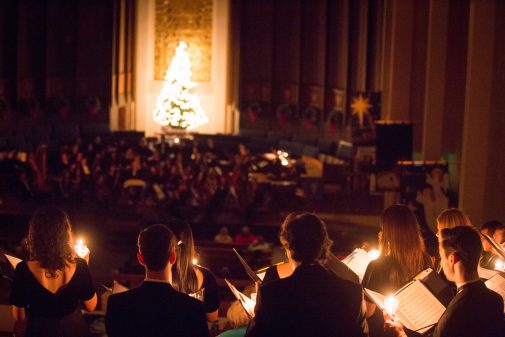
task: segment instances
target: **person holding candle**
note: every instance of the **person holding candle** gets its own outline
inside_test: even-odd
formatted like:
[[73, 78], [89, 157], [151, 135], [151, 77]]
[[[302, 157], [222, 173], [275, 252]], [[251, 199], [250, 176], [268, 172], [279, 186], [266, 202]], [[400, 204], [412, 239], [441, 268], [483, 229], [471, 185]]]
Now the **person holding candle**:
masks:
[[332, 242], [328, 236], [326, 225], [319, 217], [310, 213], [302, 213], [292, 216], [282, 223], [280, 234], [280, 240], [286, 252], [289, 263], [294, 271], [291, 276], [266, 284], [262, 284], [259, 288], [255, 309], [255, 316], [249, 323], [246, 334], [247, 337], [265, 336], [272, 337], [296, 337], [319, 336], [346, 337], [363, 337], [368, 336], [368, 330], [362, 303], [363, 299], [363, 292], [360, 285], [340, 278], [323, 266]]
[[[442, 259], [442, 266], [446, 277], [457, 285], [457, 294], [449, 304], [446, 310], [435, 327], [432, 337], [503, 337], [505, 333], [503, 310], [504, 306], [502, 297], [493, 291], [487, 288], [483, 281], [479, 280], [477, 269], [482, 250], [482, 246], [478, 231], [468, 226], [457, 226], [453, 228], [441, 229], [439, 237], [439, 252]], [[400, 322], [385, 315], [386, 320], [384, 328], [387, 337], [403, 337], [407, 336]]]
[[[379, 245], [381, 253], [379, 258], [369, 263], [362, 281], [363, 287], [386, 295], [394, 293], [413, 278], [416, 274], [428, 267], [433, 267], [433, 263], [426, 251], [417, 220], [413, 212], [406, 205], [392, 205], [383, 212], [380, 220]], [[376, 305], [366, 300], [366, 311], [371, 337], [384, 336], [382, 312], [376, 309]]]
[[11, 300], [13, 315], [17, 323], [26, 320], [26, 336], [77, 337], [87, 335], [87, 326], [82, 316], [79, 303], [82, 303], [86, 310], [91, 311], [95, 309], [97, 302], [97, 298], [87, 263], [89, 259], [89, 249], [83, 259], [77, 256], [73, 248], [71, 226], [67, 213], [55, 207], [44, 207], [36, 211], [29, 222], [28, 243], [30, 260], [20, 262], [16, 268], [11, 294]]

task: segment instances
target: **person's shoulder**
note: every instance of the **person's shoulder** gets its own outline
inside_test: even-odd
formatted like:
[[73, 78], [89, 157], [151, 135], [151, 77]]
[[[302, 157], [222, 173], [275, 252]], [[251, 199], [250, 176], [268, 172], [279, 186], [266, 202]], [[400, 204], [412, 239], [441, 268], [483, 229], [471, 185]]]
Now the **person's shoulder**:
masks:
[[201, 301], [189, 296], [189, 295], [179, 292], [175, 292], [174, 295], [174, 301], [180, 310], [180, 311], [187, 310], [187, 312], [194, 313], [196, 314], [201, 312], [204, 313], [204, 305]]

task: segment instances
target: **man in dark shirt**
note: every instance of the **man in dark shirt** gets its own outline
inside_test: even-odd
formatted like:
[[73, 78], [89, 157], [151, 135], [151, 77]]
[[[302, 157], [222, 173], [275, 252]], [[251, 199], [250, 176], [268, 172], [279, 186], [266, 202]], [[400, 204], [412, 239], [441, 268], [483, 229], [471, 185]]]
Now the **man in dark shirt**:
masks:
[[[496, 293], [490, 290], [486, 286], [479, 278], [477, 268], [482, 250], [482, 245], [479, 235], [473, 228], [466, 226], [458, 226], [454, 228], [442, 230], [439, 239], [439, 250], [442, 261], [441, 262], [444, 272], [448, 280], [455, 282], [457, 289], [457, 293], [438, 322], [432, 337], [505, 337], [503, 309], [503, 299]], [[389, 319], [384, 323], [387, 336], [405, 337], [406, 335], [400, 323]]]
[[108, 301], [106, 319], [106, 328], [109, 337], [134, 337], [145, 336], [156, 337], [183, 336], [192, 337], [209, 336], [203, 303], [173, 289], [171, 285], [172, 277], [171, 270], [176, 258], [175, 251], [175, 236], [165, 225], [154, 225], [140, 232], [138, 239], [138, 260], [145, 269], [145, 281], [138, 287], [109, 297]]
[[251, 320], [246, 333], [246, 337], [305, 337], [309, 336], [326, 337], [361, 337], [368, 336], [368, 328], [366, 323], [363, 305], [363, 292], [361, 286], [350, 281], [340, 278], [330, 271], [323, 267], [322, 263], [327, 257], [331, 243], [326, 230], [326, 225], [317, 216], [307, 213], [288, 217], [281, 226], [280, 240], [287, 253], [288, 259], [294, 271], [291, 276], [261, 286], [258, 293], [255, 311], [255, 317]]

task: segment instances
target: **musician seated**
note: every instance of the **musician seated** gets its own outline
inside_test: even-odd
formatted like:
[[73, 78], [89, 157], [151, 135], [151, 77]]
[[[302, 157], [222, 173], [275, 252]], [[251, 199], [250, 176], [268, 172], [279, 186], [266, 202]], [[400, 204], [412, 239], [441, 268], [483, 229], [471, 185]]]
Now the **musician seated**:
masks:
[[250, 322], [246, 333], [248, 337], [257, 336], [280, 337], [324, 336], [343, 337], [368, 336], [368, 330], [362, 305], [363, 293], [361, 286], [352, 282], [340, 278], [321, 265], [326, 258], [332, 242], [328, 236], [325, 223], [316, 216], [308, 213], [303, 213], [290, 218], [281, 225], [280, 240], [286, 252], [289, 263], [294, 271], [291, 276], [261, 286], [258, 292], [254, 318]]
[[[439, 242], [439, 251], [443, 270], [448, 279], [455, 282], [457, 287], [457, 294], [452, 300], [437, 324], [432, 337], [500, 337], [504, 336], [503, 300], [500, 295], [488, 289], [484, 283], [479, 278], [477, 268], [482, 249], [480, 237], [476, 230], [467, 226], [443, 229], [440, 233]], [[400, 322], [392, 319], [386, 315], [385, 331], [387, 336], [396, 336], [403, 337], [407, 336]]]

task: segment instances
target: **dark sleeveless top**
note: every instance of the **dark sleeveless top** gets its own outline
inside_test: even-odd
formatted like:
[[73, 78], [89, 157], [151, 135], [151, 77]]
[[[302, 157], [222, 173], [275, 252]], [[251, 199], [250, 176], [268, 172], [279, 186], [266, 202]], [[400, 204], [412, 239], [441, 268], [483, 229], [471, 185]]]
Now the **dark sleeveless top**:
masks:
[[76, 258], [76, 269], [74, 274], [68, 283], [57, 290], [54, 294], [41, 285], [29, 269], [26, 261], [20, 262], [16, 268], [10, 298], [11, 304], [21, 308], [25, 308], [27, 317], [27, 336], [79, 336], [84, 335], [86, 328], [81, 314], [79, 305], [80, 301], [85, 301], [91, 299], [95, 293], [95, 291], [87, 264], [83, 259]]

